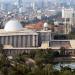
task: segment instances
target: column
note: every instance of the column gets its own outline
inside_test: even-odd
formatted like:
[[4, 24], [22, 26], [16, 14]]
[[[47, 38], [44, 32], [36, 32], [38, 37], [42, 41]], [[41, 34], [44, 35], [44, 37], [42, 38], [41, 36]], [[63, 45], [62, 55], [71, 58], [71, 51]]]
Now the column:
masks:
[[21, 35], [21, 47], [23, 47], [23, 43], [24, 39], [23, 41], [23, 35]]
[[4, 38], [4, 37], [5, 36], [1, 37], [1, 44], [4, 44], [5, 39]]
[[0, 45], [1, 43], [1, 36], [0, 38]]
[[18, 36], [16, 36], [16, 47], [18, 47]]
[[25, 37], [24, 35], [22, 41], [23, 39], [23, 47], [25, 47]]
[[35, 35], [33, 35], [33, 47], [35, 47]]
[[25, 47], [28, 47], [28, 35], [26, 35], [25, 38]]
[[7, 45], [7, 37], [5, 35], [5, 45]]
[[34, 46], [33, 45], [33, 37], [34, 36], [30, 35], [30, 47]]
[[10, 36], [10, 43], [12, 46], [12, 36]]
[[28, 35], [28, 39], [27, 44], [28, 42], [28, 47], [30, 47], [30, 35]]
[[12, 46], [14, 46], [14, 36], [12, 36]]
[[10, 36], [8, 36], [8, 46], [10, 43]]
[[18, 47], [21, 47], [21, 36], [18, 36]]
[[38, 36], [36, 34], [36, 47], [38, 47]]
[[14, 42], [13, 46], [16, 47], [16, 44], [17, 40], [16, 42], [17, 37], [15, 35], [14, 38]]
[[52, 40], [52, 36], [50, 31], [49, 35], [50, 37], [50, 42]]

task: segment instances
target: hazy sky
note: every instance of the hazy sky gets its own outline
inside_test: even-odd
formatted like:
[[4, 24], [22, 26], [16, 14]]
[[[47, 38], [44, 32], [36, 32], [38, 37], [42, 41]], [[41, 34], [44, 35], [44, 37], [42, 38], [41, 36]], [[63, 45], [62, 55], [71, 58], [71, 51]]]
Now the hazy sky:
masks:
[[[75, 1], [73, 0], [47, 0], [49, 1], [57, 2], [58, 1]], [[0, 0], [0, 2], [9, 2], [14, 1], [14, 2], [18, 0]], [[32, 0], [23, 0], [26, 1], [34, 1]], [[37, 1], [42, 1], [40, 0], [34, 0]], [[46, 1], [46, 0], [42, 0], [45, 1]]]

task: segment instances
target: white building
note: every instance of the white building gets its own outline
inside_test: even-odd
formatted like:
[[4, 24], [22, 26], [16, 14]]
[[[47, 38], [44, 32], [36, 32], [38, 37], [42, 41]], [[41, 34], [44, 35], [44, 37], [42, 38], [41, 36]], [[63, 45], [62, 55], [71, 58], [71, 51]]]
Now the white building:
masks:
[[48, 30], [48, 24], [46, 23], [44, 23], [43, 29], [39, 31], [32, 30], [28, 29], [22, 27], [19, 21], [15, 20], [11, 20], [7, 22], [4, 28], [5, 29], [0, 29], [0, 44], [2, 44], [4, 48], [3, 48], [7, 54], [8, 55], [10, 56], [11, 55], [15, 56], [13, 55], [18, 54], [31, 51], [32, 50], [39, 50], [43, 49], [45, 50], [53, 48], [51, 49], [59, 51], [61, 47], [64, 47], [68, 49], [67, 52], [70, 53], [68, 52], [73, 52], [74, 55], [75, 51], [75, 46], [74, 44], [75, 40], [71, 41], [73, 40], [63, 39], [54, 39], [54, 35], [55, 37], [56, 33], [54, 33], [50, 30]]
[[73, 19], [74, 9], [72, 8], [62, 8], [62, 18], [64, 18], [64, 30], [65, 34], [69, 34], [67, 33], [71, 32], [71, 28], [73, 24]]

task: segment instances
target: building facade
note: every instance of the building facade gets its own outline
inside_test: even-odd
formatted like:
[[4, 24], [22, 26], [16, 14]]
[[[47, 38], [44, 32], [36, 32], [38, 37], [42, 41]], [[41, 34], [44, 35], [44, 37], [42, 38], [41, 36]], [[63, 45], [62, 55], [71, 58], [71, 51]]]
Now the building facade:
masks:
[[7, 55], [11, 55], [15, 56], [13, 55], [18, 54], [31, 51], [32, 50], [39, 50], [44, 49], [42, 50], [53, 49], [55, 52], [55, 50], [59, 51], [61, 47], [67, 48], [65, 49], [68, 50], [64, 52], [67, 52], [71, 50], [71, 54], [72, 52], [74, 56], [74, 53], [73, 53], [75, 49], [75, 45], [74, 44], [75, 40], [71, 41], [73, 40], [63, 39], [54, 39], [54, 34], [56, 33], [54, 33], [50, 30], [48, 30], [48, 25], [49, 24], [45, 23], [44, 22], [43, 29], [39, 31], [27, 29], [22, 27], [20, 23], [16, 20], [9, 20], [11, 21], [7, 22], [4, 28], [5, 29], [0, 29], [0, 44], [1, 44], [5, 47], [3, 48], [7, 54]]

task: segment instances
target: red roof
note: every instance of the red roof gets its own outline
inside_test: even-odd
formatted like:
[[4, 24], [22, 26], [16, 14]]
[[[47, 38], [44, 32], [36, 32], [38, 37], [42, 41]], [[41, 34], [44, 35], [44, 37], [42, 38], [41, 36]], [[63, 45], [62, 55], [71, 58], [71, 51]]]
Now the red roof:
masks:
[[[35, 24], [31, 24], [25, 25], [25, 28], [32, 29], [40, 30], [43, 29], [44, 22], [42, 21], [39, 22]], [[49, 25], [49, 29], [53, 28], [53, 25]]]
[[35, 24], [29, 24], [24, 27], [30, 29], [34, 29], [38, 30], [43, 29], [43, 24], [45, 24], [41, 21]]

